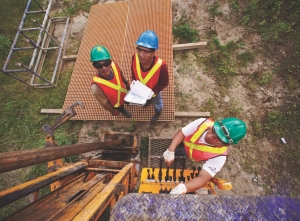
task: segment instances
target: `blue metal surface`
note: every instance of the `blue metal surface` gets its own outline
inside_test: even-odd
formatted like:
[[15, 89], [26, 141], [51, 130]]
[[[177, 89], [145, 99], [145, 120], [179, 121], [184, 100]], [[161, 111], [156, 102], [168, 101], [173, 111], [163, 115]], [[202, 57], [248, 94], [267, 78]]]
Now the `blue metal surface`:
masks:
[[121, 198], [116, 204], [111, 213], [110, 220], [174, 220], [234, 220], [291, 220], [300, 220], [300, 199], [283, 197], [277, 197], [237, 196], [215, 196], [209, 195], [205, 196], [191, 195], [188, 194], [184, 195], [147, 194], [131, 193]]

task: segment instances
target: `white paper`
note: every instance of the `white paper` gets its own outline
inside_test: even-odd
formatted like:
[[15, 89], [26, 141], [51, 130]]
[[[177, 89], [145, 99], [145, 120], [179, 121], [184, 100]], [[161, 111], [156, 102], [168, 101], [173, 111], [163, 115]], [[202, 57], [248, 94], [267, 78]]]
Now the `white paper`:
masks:
[[141, 97], [135, 94], [133, 94], [131, 90], [126, 94], [126, 95], [124, 99], [127, 102], [131, 103], [133, 105], [144, 105], [146, 103], [147, 99]]
[[154, 94], [152, 90], [145, 85], [141, 83], [141, 82], [137, 80], [136, 82], [135, 80], [131, 82], [130, 89], [131, 93], [143, 98], [147, 100], [151, 98], [153, 94]]
[[154, 93], [151, 89], [151, 91], [147, 99], [147, 100], [151, 99], [154, 94]]

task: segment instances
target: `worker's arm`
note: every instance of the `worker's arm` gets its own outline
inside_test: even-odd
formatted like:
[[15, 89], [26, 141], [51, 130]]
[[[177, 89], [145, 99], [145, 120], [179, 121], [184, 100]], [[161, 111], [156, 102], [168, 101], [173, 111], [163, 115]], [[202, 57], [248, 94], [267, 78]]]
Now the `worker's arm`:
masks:
[[181, 183], [174, 188], [170, 193], [171, 194], [184, 194], [188, 192], [193, 192], [207, 184], [212, 177], [208, 172], [202, 169], [200, 172], [199, 176], [186, 183]]
[[175, 150], [177, 146], [181, 143], [184, 138], [184, 135], [181, 129], [175, 134], [175, 136], [173, 138], [171, 143], [169, 147], [163, 154], [164, 159], [167, 166], [170, 166], [173, 161], [174, 161], [175, 155]]
[[120, 71], [123, 83], [125, 84], [127, 90], [130, 90], [130, 86], [129, 82], [125, 77], [123, 73], [123, 71]]
[[226, 161], [226, 156], [220, 156], [213, 158], [206, 161], [199, 173], [198, 177], [197, 177], [186, 183], [182, 183], [175, 187], [170, 193], [171, 194], [183, 194], [187, 192], [193, 192], [202, 187], [206, 185], [206, 183], [210, 181], [212, 177], [214, 177], [215, 176], [217, 172], [219, 172], [225, 163]]
[[96, 99], [104, 109], [110, 112], [111, 114], [115, 116], [119, 114], [119, 111], [115, 110], [110, 103], [108, 99], [100, 87], [95, 84], [92, 84], [91, 88], [94, 96]]
[[211, 180], [212, 176], [206, 171], [202, 169], [201, 168], [199, 176], [193, 179], [188, 182], [185, 183], [185, 185], [188, 193], [189, 192], [193, 192], [200, 188], [204, 186]]
[[171, 143], [168, 149], [170, 152], [174, 152], [177, 146], [182, 142], [184, 138], [184, 135], [181, 128], [175, 135], [173, 138]]
[[133, 55], [132, 58], [131, 67], [131, 71], [132, 81], [136, 80], [136, 79], [133, 68], [134, 56], [136, 55]]
[[164, 65], [162, 65], [160, 72], [158, 83], [152, 88], [152, 90], [154, 93], [156, 95], [166, 87], [167, 87], [169, 83], [169, 79], [168, 68], [166, 64]]

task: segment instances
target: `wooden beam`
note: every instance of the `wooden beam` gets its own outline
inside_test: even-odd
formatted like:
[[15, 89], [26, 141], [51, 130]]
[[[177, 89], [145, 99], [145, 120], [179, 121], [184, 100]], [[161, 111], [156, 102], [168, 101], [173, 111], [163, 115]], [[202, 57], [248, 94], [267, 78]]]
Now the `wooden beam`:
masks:
[[[177, 44], [173, 45], [173, 50], [183, 50], [190, 49], [201, 48], [205, 48], [207, 44], [207, 42], [199, 42], [195, 43], [191, 43], [181, 44]], [[63, 60], [72, 61], [70, 60], [75, 60], [77, 59], [77, 55], [65, 55], [67, 56], [63, 56]]]
[[207, 44], [207, 42], [199, 42], [195, 43], [191, 43], [183, 44], [179, 44], [173, 45], [173, 50], [185, 50], [190, 49], [201, 48], [205, 48]]
[[[210, 112], [175, 112], [175, 117], [210, 117]], [[41, 109], [41, 113], [48, 114], [61, 114], [63, 111], [63, 109]]]
[[48, 114], [61, 114], [63, 111], [63, 109], [41, 109], [41, 113]]
[[70, 61], [76, 60], [77, 59], [77, 55], [69, 55], [67, 56], [63, 56], [63, 60]]
[[210, 117], [210, 112], [175, 112], [175, 117]]

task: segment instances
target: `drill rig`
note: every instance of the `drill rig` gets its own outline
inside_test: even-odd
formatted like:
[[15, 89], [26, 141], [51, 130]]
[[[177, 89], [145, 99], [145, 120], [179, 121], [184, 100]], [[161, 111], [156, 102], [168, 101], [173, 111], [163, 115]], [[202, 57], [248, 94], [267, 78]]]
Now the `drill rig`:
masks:
[[[55, 140], [54, 131], [61, 125], [76, 114], [74, 108], [79, 105], [84, 108], [83, 102], [77, 101], [60, 115], [53, 126], [44, 125], [43, 129], [46, 133], [46, 141], [45, 148], [22, 151], [9, 152], [0, 154], [0, 173], [41, 163], [47, 163], [48, 174], [37, 178], [0, 192], [0, 208], [5, 206], [25, 196], [31, 196], [31, 202], [19, 210], [7, 216], [4, 220], [64, 220], [107, 220], [101, 216], [106, 209], [110, 208], [110, 220], [208, 220], [230, 220], [246, 218], [269, 220], [276, 218], [292, 219], [300, 216], [300, 199], [265, 197], [216, 196], [215, 185], [220, 189], [229, 190], [233, 187], [229, 181], [214, 178], [202, 188], [194, 193], [182, 195], [173, 195], [167, 194], [179, 183], [187, 181], [196, 177], [201, 169], [200, 167], [186, 168], [185, 157], [176, 157], [172, 168], [165, 165], [160, 153], [153, 154], [153, 150], [163, 151], [162, 147], [149, 149], [149, 154], [148, 167], [141, 169], [139, 150], [140, 136], [136, 133], [103, 133], [101, 138], [102, 142], [64, 146], [58, 146]], [[93, 155], [74, 163], [65, 163], [62, 158], [89, 152], [98, 151]], [[39, 197], [39, 190], [50, 185], [50, 193], [44, 196]]]
[[[87, 220], [97, 220], [103, 212], [108, 206], [113, 207], [117, 200], [135, 188], [138, 180], [139, 152], [139, 138], [137, 134], [125, 133], [105, 133], [102, 138], [103, 142], [99, 142], [66, 146], [58, 146], [55, 140], [54, 131], [61, 125], [76, 114], [74, 107], [79, 105], [84, 108], [83, 102], [77, 101], [60, 115], [53, 126], [45, 125], [42, 127], [46, 134], [46, 141], [45, 148], [22, 151], [9, 152], [0, 154], [0, 171], [1, 173], [41, 163], [47, 163], [48, 174], [45, 175], [0, 192], [0, 208], [1, 208], [23, 197], [30, 195], [32, 202], [16, 212], [5, 218], [5, 220], [82, 220], [82, 217]], [[63, 158], [88, 152], [98, 150], [97, 156], [87, 158], [75, 163], [64, 163]], [[39, 189], [49, 185], [51, 192], [45, 196], [39, 198]]]

